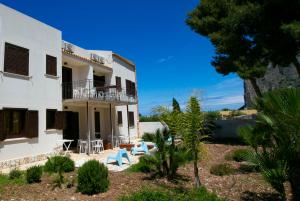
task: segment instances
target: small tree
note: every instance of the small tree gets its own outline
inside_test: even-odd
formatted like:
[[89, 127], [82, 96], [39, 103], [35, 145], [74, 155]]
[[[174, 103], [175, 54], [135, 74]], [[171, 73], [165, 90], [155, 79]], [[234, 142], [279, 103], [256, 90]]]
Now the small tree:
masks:
[[192, 154], [192, 159], [194, 167], [194, 177], [195, 187], [198, 188], [201, 186], [199, 175], [198, 165], [200, 149], [202, 144], [202, 140], [206, 137], [204, 134], [205, 127], [204, 116], [200, 109], [200, 107], [199, 102], [197, 98], [192, 96], [189, 101], [187, 107], [185, 115], [184, 113], [183, 129], [184, 127], [183, 134], [184, 142], [186, 146], [190, 151]]

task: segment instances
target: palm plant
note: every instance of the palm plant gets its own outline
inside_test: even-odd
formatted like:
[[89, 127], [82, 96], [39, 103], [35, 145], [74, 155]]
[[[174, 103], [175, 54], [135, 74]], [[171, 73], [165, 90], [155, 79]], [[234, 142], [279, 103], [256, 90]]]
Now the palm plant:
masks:
[[284, 186], [284, 182], [289, 181], [293, 195], [293, 200], [300, 200], [300, 89], [291, 88], [289, 89], [281, 89], [267, 93], [261, 98], [256, 101], [254, 105], [260, 112], [258, 116], [254, 127], [248, 126], [240, 129], [240, 134], [245, 141], [254, 148], [255, 152], [250, 157], [252, 162], [259, 166], [266, 181], [270, 183], [281, 195], [285, 200], [286, 198]]
[[196, 188], [199, 188], [201, 185], [198, 168], [199, 154], [201, 151], [201, 147], [203, 139], [206, 138], [205, 133], [205, 122], [203, 113], [201, 112], [199, 102], [197, 98], [192, 96], [189, 101], [187, 107], [185, 115], [184, 113], [183, 129], [184, 127], [183, 134], [184, 142], [186, 146], [192, 154], [192, 159], [194, 167], [194, 183]]

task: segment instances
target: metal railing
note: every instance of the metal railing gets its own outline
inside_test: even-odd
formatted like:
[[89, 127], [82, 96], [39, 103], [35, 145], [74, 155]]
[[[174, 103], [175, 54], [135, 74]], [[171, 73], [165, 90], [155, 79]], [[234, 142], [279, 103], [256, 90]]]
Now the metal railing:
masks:
[[83, 99], [87, 99], [103, 101], [112, 102], [119, 102], [136, 103], [137, 99], [135, 94], [128, 94], [131, 92], [126, 92], [126, 90], [115, 85], [113, 86], [106, 85], [104, 84], [106, 83], [97, 81], [89, 80], [79, 80], [81, 81], [67, 82], [63, 83], [62, 86], [62, 96], [64, 100], [70, 99], [74, 99], [78, 100]]

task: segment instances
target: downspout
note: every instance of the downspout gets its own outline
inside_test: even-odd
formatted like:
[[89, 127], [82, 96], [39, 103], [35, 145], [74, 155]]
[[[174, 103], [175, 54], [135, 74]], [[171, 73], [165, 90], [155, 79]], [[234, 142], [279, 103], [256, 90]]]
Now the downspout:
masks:
[[87, 118], [87, 124], [88, 134], [87, 132], [88, 136], [88, 153], [86, 154], [90, 155], [90, 133], [89, 120], [89, 116], [88, 118], [89, 112], [88, 111], [89, 107], [88, 100], [87, 102], [87, 106], [86, 110]]
[[127, 111], [127, 121], [128, 131], [128, 135], [129, 145], [130, 143], [130, 133], [129, 120], [129, 113], [128, 104], [126, 105]]
[[113, 139], [114, 139], [113, 133], [112, 118], [112, 113], [111, 109], [112, 111], [112, 106], [110, 102], [110, 121], [111, 135], [112, 140], [111, 138], [111, 140], [112, 144], [111, 142], [112, 146], [112, 150], [114, 147], [114, 143]]

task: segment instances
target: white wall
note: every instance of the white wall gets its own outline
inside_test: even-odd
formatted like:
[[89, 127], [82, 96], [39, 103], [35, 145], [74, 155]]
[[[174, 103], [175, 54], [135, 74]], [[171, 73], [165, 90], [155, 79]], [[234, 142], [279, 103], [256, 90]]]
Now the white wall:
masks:
[[[0, 143], [0, 161], [10, 159], [41, 154], [51, 152], [56, 145], [57, 139], [62, 139], [61, 131], [54, 130], [46, 132], [46, 108], [53, 109], [62, 110], [61, 83], [61, 32], [34, 19], [20, 13], [1, 4], [0, 5], [0, 71], [4, 71], [4, 53], [5, 41], [29, 49], [29, 73], [30, 79], [24, 79], [10, 76], [0, 73], [0, 109], [4, 107], [21, 108], [26, 108], [39, 111], [39, 137], [34, 139], [18, 139], [6, 140]], [[45, 77], [46, 69], [46, 54], [57, 57], [57, 70], [58, 78], [51, 78]]]
[[160, 122], [140, 122], [139, 125], [140, 130], [139, 128], [140, 137], [141, 136], [146, 133], [152, 133], [154, 134], [157, 130], [158, 129], [162, 131], [164, 129], [164, 125]]

